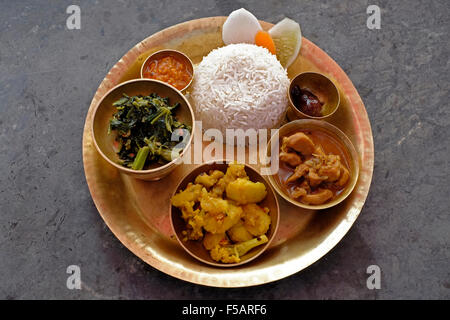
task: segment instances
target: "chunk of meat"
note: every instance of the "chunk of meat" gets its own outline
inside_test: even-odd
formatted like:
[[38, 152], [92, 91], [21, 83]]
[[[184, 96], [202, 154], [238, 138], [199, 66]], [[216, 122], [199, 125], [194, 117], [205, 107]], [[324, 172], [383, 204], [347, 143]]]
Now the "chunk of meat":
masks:
[[291, 148], [298, 152], [299, 152], [305, 156], [310, 155], [315, 151], [315, 146], [312, 140], [305, 133], [301, 132], [298, 132], [288, 137], [286, 143], [287, 147]]
[[341, 187], [345, 186], [347, 182], [349, 179], [350, 175], [348, 169], [341, 165], [341, 174], [339, 179], [336, 183], [337, 186]]
[[332, 182], [334, 182], [338, 180], [340, 176], [341, 172], [341, 166], [340, 157], [335, 155], [329, 155], [325, 157], [324, 156], [324, 160], [322, 164], [318, 170], [318, 174], [321, 176], [326, 176], [327, 178], [328, 176], [327, 181]]
[[280, 160], [288, 164], [293, 167], [295, 167], [302, 163], [301, 157], [297, 154], [293, 152], [281, 152], [280, 155]]
[[311, 187], [315, 187], [319, 185], [324, 181], [327, 180], [327, 177], [319, 176], [315, 170], [311, 169], [310, 168], [308, 175], [308, 180]]
[[310, 167], [310, 168], [317, 169], [320, 167], [321, 163], [321, 162], [320, 158], [314, 157], [313, 157], [304, 162], [304, 163]]
[[300, 200], [302, 203], [314, 205], [319, 205], [324, 203], [329, 200], [333, 197], [333, 192], [328, 189], [321, 189], [319, 188], [316, 193], [306, 195], [302, 197], [301, 198]]
[[292, 197], [295, 198], [299, 198], [303, 196], [307, 195], [307, 191], [303, 188], [297, 187], [296, 186], [291, 194]]
[[308, 166], [304, 164], [299, 164], [301, 165], [297, 166], [294, 172], [286, 181], [289, 183], [297, 180], [304, 176], [309, 171], [309, 167]]
[[306, 179], [304, 180], [300, 183], [299, 188], [302, 188], [306, 190], [308, 192], [306, 193], [311, 193], [311, 188], [307, 180]]

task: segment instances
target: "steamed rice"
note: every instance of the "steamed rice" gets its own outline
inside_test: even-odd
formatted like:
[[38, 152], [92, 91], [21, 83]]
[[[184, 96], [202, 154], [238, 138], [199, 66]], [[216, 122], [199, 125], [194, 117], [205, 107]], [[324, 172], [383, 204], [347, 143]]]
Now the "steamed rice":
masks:
[[225, 129], [268, 129], [278, 127], [283, 119], [288, 103], [287, 94], [289, 83], [287, 73], [273, 54], [266, 49], [252, 44], [232, 44], [212, 51], [205, 57], [195, 70], [195, 75], [191, 95], [197, 120], [201, 120], [204, 129], [214, 128], [220, 130], [225, 137]]

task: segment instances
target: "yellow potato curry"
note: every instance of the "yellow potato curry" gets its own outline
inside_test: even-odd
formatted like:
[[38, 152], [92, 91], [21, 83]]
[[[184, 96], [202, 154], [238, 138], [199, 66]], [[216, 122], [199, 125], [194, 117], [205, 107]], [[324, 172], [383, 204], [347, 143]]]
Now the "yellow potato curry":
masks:
[[186, 188], [172, 197], [171, 201], [174, 206], [180, 209], [183, 219], [186, 223], [186, 228], [183, 232], [184, 237], [183, 241], [195, 240], [202, 241], [203, 245], [209, 252], [212, 259], [218, 262], [227, 263], [238, 263], [244, 255], [254, 248], [268, 242], [267, 233], [271, 223], [268, 208], [257, 205], [266, 198], [267, 192], [265, 185], [260, 182], [252, 182], [247, 175], [243, 164], [229, 164], [226, 173], [216, 170], [202, 173], [196, 177], [194, 183], [189, 183]]

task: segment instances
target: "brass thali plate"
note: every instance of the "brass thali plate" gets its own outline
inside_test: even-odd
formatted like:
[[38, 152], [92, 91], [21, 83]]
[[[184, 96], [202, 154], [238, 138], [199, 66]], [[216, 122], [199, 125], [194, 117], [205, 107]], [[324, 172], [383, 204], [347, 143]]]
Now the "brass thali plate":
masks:
[[[184, 52], [196, 64], [213, 49], [222, 46], [221, 29], [226, 17], [210, 17], [182, 23], [161, 31], [140, 42], [115, 64], [99, 86], [91, 103], [86, 119], [83, 135], [83, 160], [86, 178], [93, 200], [104, 221], [119, 240], [136, 255], [154, 268], [177, 278], [197, 284], [218, 287], [241, 287], [258, 285], [278, 280], [291, 275], [309, 266], [330, 251], [344, 236], [357, 218], [367, 197], [373, 173], [374, 155], [372, 131], [365, 107], [357, 91], [344, 71], [324, 51], [303, 37], [301, 52], [296, 61], [287, 69], [290, 78], [301, 72], [310, 71], [321, 72], [332, 78], [339, 88], [341, 96], [341, 104], [337, 112], [328, 121], [338, 127], [350, 138], [360, 157], [360, 173], [358, 182], [352, 194], [338, 206], [323, 211], [312, 211], [295, 207], [279, 196], [280, 220], [277, 234], [270, 248], [255, 261], [233, 268], [220, 268], [203, 264], [190, 256], [177, 242], [170, 225], [169, 198], [181, 178], [196, 165], [181, 165], [165, 178], [156, 182], [145, 182], [120, 173], [100, 156], [94, 146], [89, 126], [95, 105], [109, 89], [122, 82], [139, 77], [140, 66], [148, 55], [162, 49], [174, 49]], [[261, 21], [262, 29], [269, 30], [273, 24]]]

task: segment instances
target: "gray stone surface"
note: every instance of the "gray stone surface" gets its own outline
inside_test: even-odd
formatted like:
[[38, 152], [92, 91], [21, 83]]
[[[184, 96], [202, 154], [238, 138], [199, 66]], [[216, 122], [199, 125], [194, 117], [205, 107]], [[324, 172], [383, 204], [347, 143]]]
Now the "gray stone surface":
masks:
[[[66, 30], [66, 9], [73, 1], [14, 1], [0, 0], [0, 92], [1, 96], [0, 139], [0, 299], [92, 299], [253, 298], [276, 299], [359, 299], [450, 298], [449, 249], [450, 166], [449, 49], [449, 1], [375, 1], [382, 10], [381, 30], [369, 30], [366, 25], [368, 1], [182, 1], [75, 1], [81, 6], [82, 28], [76, 31]], [[92, 201], [85, 181], [81, 156], [81, 141], [84, 119], [95, 90], [112, 65], [131, 47], [154, 32], [183, 21], [208, 16], [225, 15], [243, 5], [261, 19], [276, 23], [286, 14], [302, 24], [304, 35], [325, 50], [349, 75], [363, 98], [372, 124], [376, 152], [374, 178], [366, 204], [357, 222], [340, 244], [322, 259], [307, 269], [286, 279], [259, 287], [239, 289], [216, 289], [189, 284], [170, 277], [143, 263], [116, 239], [102, 221]], [[71, 264], [81, 265], [83, 290], [66, 289], [66, 267]], [[373, 264], [380, 265], [382, 272], [381, 290], [366, 289], [366, 267]]]

